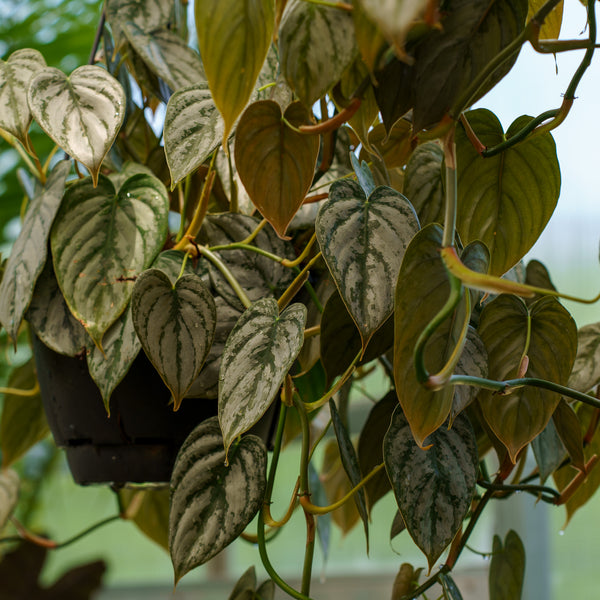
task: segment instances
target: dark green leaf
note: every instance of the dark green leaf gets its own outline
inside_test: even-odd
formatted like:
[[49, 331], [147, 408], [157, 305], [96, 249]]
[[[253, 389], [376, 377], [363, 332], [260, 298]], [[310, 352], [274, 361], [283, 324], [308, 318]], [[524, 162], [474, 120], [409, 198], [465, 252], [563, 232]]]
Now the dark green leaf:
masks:
[[553, 415], [553, 420], [555, 428], [571, 459], [571, 464], [576, 468], [582, 471], [585, 471], [585, 460], [583, 442], [583, 436], [584, 432], [581, 431], [581, 425], [577, 416], [571, 405], [562, 397]]
[[490, 600], [520, 600], [522, 591], [525, 568], [525, 548], [517, 533], [511, 529], [507, 534], [503, 544], [501, 538], [495, 534], [493, 542], [492, 557], [489, 574], [489, 588]]
[[566, 450], [563, 444], [552, 419], [551, 418], [542, 432], [537, 437], [532, 440], [531, 444], [539, 471], [540, 482], [543, 484], [548, 477], [560, 466], [566, 455]]

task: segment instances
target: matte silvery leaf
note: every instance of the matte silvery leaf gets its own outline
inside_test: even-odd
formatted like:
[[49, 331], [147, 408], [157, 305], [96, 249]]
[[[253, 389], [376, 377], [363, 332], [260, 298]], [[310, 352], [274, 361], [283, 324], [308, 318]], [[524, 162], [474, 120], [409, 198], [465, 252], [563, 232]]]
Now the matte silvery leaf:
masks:
[[103, 352], [94, 345], [87, 354], [87, 364], [90, 375], [100, 390], [107, 413], [110, 415], [110, 398], [114, 390], [126, 375], [133, 362], [139, 353], [141, 346], [134, 327], [131, 312], [131, 304], [126, 310], [107, 331], [103, 339]]
[[61, 203], [70, 166], [70, 161], [60, 161], [49, 175], [46, 185], [33, 198], [27, 211], [19, 236], [15, 242], [4, 270], [4, 274], [0, 286], [0, 321], [11, 338], [16, 341], [19, 328], [24, 314], [32, 298], [36, 281], [46, 263], [48, 240], [52, 225]]
[[0, 60], [0, 128], [14, 136], [26, 147], [28, 147], [28, 131], [32, 118], [27, 99], [27, 90], [30, 82], [34, 75], [46, 66], [45, 58], [35, 49], [21, 49], [12, 53], [6, 61]]
[[129, 301], [136, 277], [153, 262], [167, 235], [169, 201], [167, 191], [159, 180], [151, 176], [140, 174], [129, 178], [116, 194], [110, 179], [100, 176], [97, 188], [89, 178], [75, 183], [67, 191], [51, 232], [51, 245], [55, 272], [67, 304], [75, 316], [84, 326], [96, 345], [101, 346], [103, 335], [125, 309]]
[[242, 314], [227, 341], [220, 366], [218, 412], [226, 451], [238, 436], [247, 431], [259, 420], [274, 400], [286, 374], [291, 367], [302, 346], [307, 309], [301, 304], [292, 304], [280, 314], [277, 302], [269, 297], [256, 302]]
[[584, 326], [578, 330], [578, 340], [577, 353], [568, 382], [568, 386], [581, 392], [586, 393], [593, 389], [600, 381], [600, 323], [595, 323]]
[[145, 0], [141, 2], [138, 0], [107, 0], [106, 5], [106, 16], [113, 30], [119, 27], [120, 23], [131, 22], [144, 31], [149, 32], [167, 26], [171, 17], [172, 4], [172, 0]]
[[122, 124], [125, 114], [126, 97], [120, 83], [100, 66], [86, 65], [78, 68], [67, 77], [63, 72], [55, 68], [48, 67], [38, 73], [31, 81], [28, 94], [29, 105], [36, 121], [55, 143], [89, 170], [95, 185], [103, 159], [108, 152]]
[[56, 352], [68, 356], [74, 356], [82, 352], [90, 340], [82, 325], [71, 313], [60, 290], [52, 265], [52, 260], [48, 259], [43, 271], [38, 278], [31, 302], [26, 314], [26, 318], [31, 328], [44, 344]]
[[394, 290], [406, 248], [419, 229], [419, 223], [413, 208], [403, 195], [390, 188], [381, 186], [375, 189], [367, 199], [360, 186], [352, 181], [335, 182], [330, 191], [329, 199], [319, 210], [315, 227], [318, 241], [324, 258], [343, 299], [360, 332], [364, 349], [373, 334], [393, 312], [394, 300]]
[[12, 469], [2, 469], [0, 472], [0, 531], [2, 531], [14, 509], [17, 504], [20, 485], [20, 480], [18, 474]]
[[135, 162], [127, 161], [120, 170], [121, 171], [109, 174], [108, 177], [114, 185], [116, 191], [118, 192], [122, 185], [132, 176], [138, 174], [154, 175], [153, 171], [145, 165]]
[[174, 410], [178, 409], [183, 398], [200, 371], [212, 344], [216, 323], [216, 311], [214, 301], [210, 292], [199, 276], [193, 275], [183, 275], [174, 284], [165, 273], [156, 269], [150, 269], [139, 276], [134, 287], [131, 304], [134, 326], [146, 354], [172, 393], [174, 400]]
[[239, 536], [262, 506], [266, 485], [267, 452], [262, 440], [252, 435], [244, 436], [241, 441], [229, 450], [229, 466], [225, 466], [225, 453], [222, 436], [217, 418], [213, 417], [200, 424], [185, 441], [176, 459], [171, 480], [171, 501], [169, 546], [177, 583], [187, 572], [209, 560]]
[[281, 69], [287, 80], [305, 106], [309, 107], [340, 79], [345, 70], [353, 61], [357, 52], [352, 16], [346, 11], [301, 0], [288, 0], [279, 28], [279, 42]]
[[171, 188], [204, 162], [213, 151], [218, 147], [222, 140], [224, 132], [224, 122], [214, 103], [207, 82], [201, 82], [195, 85], [183, 88], [175, 92], [168, 101], [164, 129], [164, 144], [166, 157], [171, 175]]
[[523, 586], [526, 560], [524, 545], [516, 532], [512, 529], [507, 532], [504, 544], [499, 536], [495, 535], [493, 541], [491, 562], [489, 572], [489, 600], [520, 600]]
[[154, 269], [160, 270], [168, 276], [173, 285], [180, 275], [198, 275], [207, 286], [210, 286], [208, 272], [201, 269], [196, 273], [193, 264], [194, 259], [188, 258], [182, 273], [182, 267], [186, 254], [178, 250], [169, 249], [161, 252], [151, 266]]
[[250, 98], [271, 43], [275, 17], [275, 8], [273, 0], [205, 0], [195, 3], [195, 20], [199, 48], [214, 101], [225, 122], [224, 143], [235, 122]]
[[477, 479], [478, 459], [476, 440], [469, 420], [462, 414], [456, 418], [451, 429], [440, 428], [426, 440], [432, 447], [424, 451], [415, 444], [410, 428], [401, 408], [397, 407], [392, 418], [392, 422], [384, 440], [384, 458], [387, 470], [402, 517], [412, 538], [425, 555], [431, 568], [459, 530], [463, 520], [469, 510]]
[[157, 76], [164, 80], [171, 89], [175, 91], [181, 88], [205, 81], [205, 77], [202, 62], [196, 52], [191, 48], [175, 33], [167, 29], [158, 30], [148, 33], [133, 23], [128, 22], [123, 24], [123, 30], [129, 42], [151, 71]]

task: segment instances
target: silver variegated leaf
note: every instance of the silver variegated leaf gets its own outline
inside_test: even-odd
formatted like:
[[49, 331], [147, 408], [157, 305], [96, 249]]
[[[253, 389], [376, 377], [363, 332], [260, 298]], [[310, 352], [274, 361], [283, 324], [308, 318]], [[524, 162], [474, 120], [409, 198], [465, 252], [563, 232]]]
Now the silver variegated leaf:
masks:
[[134, 325], [145, 352], [172, 393], [177, 411], [183, 398], [197, 376], [207, 356], [213, 340], [216, 323], [216, 309], [211, 293], [198, 275], [184, 275], [173, 284], [165, 273], [156, 269], [147, 270], [137, 279], [133, 292], [131, 305]]
[[600, 381], [600, 323], [594, 323], [582, 327], [577, 334], [578, 340], [577, 353], [568, 382], [568, 386], [581, 392], [586, 393], [593, 389]]
[[23, 49], [13, 52], [6, 61], [0, 60], [0, 128], [14, 136], [28, 148], [28, 131], [32, 118], [27, 99], [27, 90], [30, 82], [34, 75], [46, 66], [46, 62], [39, 51], [32, 49]]
[[167, 162], [170, 170], [172, 187], [203, 163], [206, 158], [220, 145], [224, 132], [224, 122], [213, 101], [207, 82], [201, 82], [193, 86], [183, 88], [174, 93], [169, 100], [166, 112], [164, 130], [164, 143]]
[[90, 375], [100, 390], [107, 413], [110, 414], [110, 399], [114, 390], [126, 375], [142, 347], [135, 330], [131, 313], [131, 304], [126, 310], [108, 330], [103, 339], [103, 353], [94, 345], [87, 355], [87, 364]]
[[400, 407], [396, 407], [390, 426], [384, 440], [384, 460], [400, 512], [408, 531], [418, 547], [424, 552], [431, 568], [459, 530], [468, 511], [475, 488], [477, 476], [478, 458], [476, 440], [469, 420], [462, 414], [456, 418], [451, 429], [440, 428], [427, 438], [427, 443], [433, 445], [427, 450], [422, 450], [416, 445], [408, 423]]
[[288, 0], [279, 28], [279, 39], [280, 59], [282, 72], [301, 101], [308, 107], [321, 97], [339, 80], [346, 69], [353, 61], [357, 54], [352, 16], [346, 11], [301, 0]]
[[169, 544], [176, 582], [192, 569], [204, 563], [217, 554], [240, 535], [262, 505], [266, 484], [267, 452], [262, 440], [249, 434], [229, 450], [229, 466], [224, 466], [225, 454], [221, 432], [217, 418], [213, 417], [196, 427], [184, 443], [176, 459], [171, 480], [171, 508], [169, 524], [170, 537]]
[[191, 48], [176, 34], [167, 29], [158, 30], [148, 33], [133, 23], [129, 22], [123, 24], [123, 30], [129, 42], [152, 72], [165, 81], [170, 88], [174, 91], [184, 87], [193, 85], [205, 81], [204, 70], [199, 55]]
[[226, 450], [238, 436], [247, 431], [261, 418], [273, 401], [285, 376], [299, 353], [303, 343], [303, 335], [307, 309], [301, 304], [292, 304], [280, 314], [277, 302], [269, 297], [256, 302], [242, 314], [226, 343], [220, 368], [218, 413]]
[[103, 160], [110, 148], [122, 124], [125, 114], [126, 97], [120, 83], [100, 66], [86, 65], [78, 68], [68, 77], [61, 71], [55, 68], [47, 67], [32, 79], [28, 93], [28, 101], [35, 120], [54, 142], [88, 169], [95, 183]]
[[26, 214], [21, 231], [15, 243], [5, 268], [0, 288], [0, 321], [11, 338], [15, 341], [24, 314], [31, 300], [36, 281], [43, 269], [47, 255], [47, 246], [51, 228], [63, 197], [67, 175], [70, 169], [70, 161], [61, 161], [52, 171], [44, 188], [34, 196]]
[[109, 178], [100, 175], [98, 186], [94, 188], [90, 179], [84, 179], [72, 185], [67, 191], [51, 232], [51, 244], [55, 272], [67, 304], [74, 315], [84, 326], [96, 345], [101, 346], [103, 335], [125, 309], [129, 301], [136, 277], [152, 263], [164, 242], [167, 233], [169, 200], [167, 191], [159, 180], [151, 176], [140, 174], [127, 179], [117, 194]]
[[138, 0], [107, 0], [106, 5], [106, 17], [111, 26], [115, 39], [119, 42], [120, 32], [120, 25], [127, 22], [132, 22], [143, 31], [148, 32], [167, 26], [171, 17], [172, 4], [172, 0], [145, 0], [141, 2]]
[[78, 354], [85, 348], [89, 338], [80, 322], [71, 313], [60, 290], [54, 272], [51, 259], [49, 259], [37, 281], [30, 305], [26, 314], [26, 318], [32, 330], [46, 346], [58, 353], [68, 356], [74, 356]]
[[123, 166], [119, 172], [111, 173], [108, 177], [114, 185], [116, 191], [118, 192], [122, 185], [132, 176], [138, 174], [154, 175], [153, 171], [148, 167], [142, 164], [128, 161]]
[[17, 503], [19, 494], [20, 480], [18, 474], [14, 470], [9, 468], [0, 470], [0, 532], [2, 531]]
[[395, 286], [406, 247], [419, 229], [418, 219], [411, 205], [403, 195], [391, 188], [381, 186], [375, 189], [367, 199], [361, 187], [353, 181], [339, 181], [331, 187], [328, 201], [321, 208], [316, 219], [316, 233], [323, 256], [345, 303], [360, 332], [364, 349], [373, 334], [393, 312]]

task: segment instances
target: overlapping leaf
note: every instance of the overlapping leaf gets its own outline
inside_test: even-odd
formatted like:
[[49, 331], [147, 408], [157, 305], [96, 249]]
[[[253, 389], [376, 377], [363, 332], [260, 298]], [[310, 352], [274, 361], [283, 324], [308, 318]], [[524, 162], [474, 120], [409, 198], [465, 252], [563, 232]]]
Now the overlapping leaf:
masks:
[[354, 23], [355, 36], [357, 45], [362, 59], [370, 72], [374, 71], [377, 64], [377, 60], [385, 46], [385, 39], [382, 33], [373, 21], [371, 21], [363, 7], [362, 2], [357, 2], [353, 4], [352, 16]]
[[[235, 160], [238, 173], [253, 203], [261, 213], [273, 226], [282, 238], [290, 222], [302, 203], [311, 185], [319, 149], [319, 137], [300, 134], [289, 127], [282, 120], [281, 107], [275, 102], [266, 100], [252, 103], [243, 114], [237, 126], [235, 146]], [[284, 118], [295, 126], [306, 122], [309, 118], [309, 112], [299, 103], [293, 103], [285, 111]]]
[[106, 15], [107, 19], [113, 28], [123, 22], [131, 22], [143, 30], [149, 32], [167, 26], [171, 17], [172, 3], [170, 0], [145, 0], [141, 3], [137, 0], [107, 0], [106, 5]]
[[84, 326], [96, 344], [100, 346], [104, 334], [124, 310], [129, 301], [135, 278], [152, 263], [166, 237], [169, 201], [167, 191], [158, 179], [142, 174], [132, 177], [123, 184], [117, 194], [111, 181], [101, 175], [97, 188], [93, 187], [90, 179], [82, 180], [69, 187], [51, 233], [51, 243], [55, 272], [69, 308]]
[[568, 386], [584, 393], [587, 393], [600, 383], [600, 323], [586, 325], [579, 329], [577, 334], [578, 340], [577, 353], [568, 382]]
[[133, 292], [131, 306], [134, 326], [144, 350], [172, 393], [176, 410], [179, 408], [181, 401], [199, 373], [211, 347], [216, 325], [216, 308], [210, 291], [197, 275], [184, 275], [173, 284], [165, 273], [156, 269], [146, 270], [137, 280]]
[[[546, 18], [540, 28], [539, 35], [539, 40], [556, 40], [559, 38], [563, 17], [564, 1], [560, 0]], [[543, 0], [529, 0], [529, 9], [527, 18], [528, 22], [544, 4]]]
[[[554, 140], [549, 133], [536, 136], [503, 152], [495, 157], [483, 158], [478, 154], [462, 129], [458, 127], [456, 137], [458, 190], [457, 229], [464, 244], [476, 239], [485, 243], [491, 254], [490, 274], [502, 275], [517, 263], [535, 243], [552, 215], [558, 199], [560, 188], [560, 172]], [[484, 145], [493, 146], [503, 141], [505, 136], [500, 123], [494, 114], [482, 108], [466, 114], [469, 122]], [[528, 122], [531, 117], [519, 117], [506, 132], [506, 137], [510, 137]]]
[[35, 49], [21, 49], [12, 53], [6, 61], [0, 60], [0, 128], [14, 136], [26, 147], [28, 147], [28, 132], [32, 117], [27, 100], [27, 92], [30, 82], [34, 75], [46, 66], [45, 58]]
[[501, 538], [497, 535], [493, 536], [492, 557], [489, 573], [489, 600], [520, 600], [522, 591], [525, 569], [525, 549], [521, 540], [516, 532], [512, 529], [507, 532], [503, 545]]
[[376, 188], [367, 198], [359, 185], [351, 181], [335, 182], [330, 191], [329, 200], [320, 208], [315, 225], [317, 237], [324, 258], [344, 301], [360, 332], [364, 349], [374, 333], [392, 313], [394, 304], [393, 291], [406, 248], [419, 228], [418, 220], [411, 205], [399, 192], [383, 186]]
[[229, 467], [224, 465], [225, 452], [218, 420], [214, 417], [200, 424], [185, 441], [176, 460], [171, 481], [172, 492], [169, 525], [169, 546], [175, 573], [175, 583], [190, 570], [204, 563], [217, 554], [240, 535], [262, 505], [266, 484], [267, 451], [261, 439], [248, 434], [228, 452]]
[[[168, 551], [168, 534], [170, 503], [170, 492], [168, 488], [146, 489], [142, 490], [133, 488], [129, 489], [120, 490], [120, 496], [125, 508], [126, 513], [130, 504], [139, 503], [132, 518], [137, 527], [150, 539], [166, 550]], [[137, 498], [139, 494], [143, 495], [141, 501]]]
[[[528, 307], [516, 296], [501, 295], [484, 307], [480, 318], [479, 332], [488, 352], [489, 360], [489, 375], [491, 379], [500, 380], [516, 377], [524, 353], [530, 358], [526, 376], [549, 380], [562, 385], [566, 384], [575, 356], [577, 344], [576, 326], [570, 315], [555, 298], [545, 297]], [[494, 395], [490, 392], [483, 392], [479, 397], [481, 408], [486, 420], [496, 435], [508, 449], [511, 459], [515, 460], [518, 452], [545, 428], [560, 399], [560, 394], [539, 388], [523, 387], [505, 396]]]
[[222, 359], [219, 378], [219, 420], [223, 433], [225, 447], [228, 451], [234, 439], [252, 427], [266, 411], [273, 401], [286, 374], [296, 358], [303, 344], [303, 334], [306, 317], [306, 308], [300, 304], [292, 304], [280, 314], [275, 299], [265, 298], [256, 302], [242, 314], [227, 340]]
[[305, 106], [309, 107], [340, 79], [345, 70], [353, 61], [357, 51], [353, 28], [353, 21], [350, 14], [336, 8], [298, 0], [288, 0], [279, 28], [279, 43], [281, 67], [283, 73], [292, 88]]
[[17, 505], [20, 485], [20, 480], [18, 474], [12, 469], [0, 469], [0, 532], [2, 531], [16, 505]]
[[78, 68], [67, 77], [63, 72], [55, 68], [48, 67], [38, 73], [31, 81], [28, 93], [28, 100], [31, 111], [36, 121], [55, 143], [88, 168], [96, 185], [100, 167], [118, 132], [125, 116], [126, 97], [120, 83], [100, 66], [86, 65]]
[[581, 424], [573, 408], [562, 398], [553, 414], [553, 421], [557, 432], [565, 448], [571, 459], [571, 465], [581, 471], [585, 471], [584, 441], [583, 436], [585, 432], [581, 432]]
[[542, 432], [532, 440], [531, 445], [539, 471], [540, 482], [543, 484], [546, 480], [561, 464], [566, 456], [566, 450], [556, 429], [553, 419], [550, 419]]
[[402, 517], [412, 538], [425, 555], [431, 569], [444, 550], [450, 543], [460, 528], [469, 508], [476, 484], [478, 459], [475, 437], [469, 420], [463, 415], [457, 416], [451, 429], [440, 428], [426, 440], [433, 446], [427, 451], [420, 449], [414, 442], [409, 425], [400, 407], [397, 407], [392, 418], [392, 422], [384, 440], [384, 456], [386, 467]]
[[15, 341], [24, 314], [32, 298], [36, 281], [43, 269], [47, 255], [48, 240], [53, 222], [59, 208], [64, 192], [66, 179], [70, 169], [70, 161], [60, 161], [49, 176], [46, 185], [33, 198], [26, 214], [20, 234], [15, 243], [5, 268], [0, 288], [0, 321], [11, 338]]
[[195, 3], [195, 18], [199, 47], [213, 99], [225, 122], [223, 137], [225, 141], [235, 122], [251, 96], [254, 86], [270, 46], [274, 25], [274, 4], [272, 0], [206, 0]]

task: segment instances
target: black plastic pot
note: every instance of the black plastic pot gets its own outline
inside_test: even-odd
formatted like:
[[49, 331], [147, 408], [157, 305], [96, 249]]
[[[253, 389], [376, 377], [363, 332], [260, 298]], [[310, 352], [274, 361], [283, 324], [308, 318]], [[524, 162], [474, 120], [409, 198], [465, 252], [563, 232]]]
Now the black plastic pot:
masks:
[[[183, 442], [196, 425], [217, 413], [217, 400], [185, 399], [177, 413], [168, 405], [172, 396], [142, 351], [135, 361], [129, 372], [113, 393], [110, 404], [111, 416], [107, 416], [99, 390], [89, 375], [85, 358], [80, 359], [63, 356], [49, 349], [39, 339], [34, 339], [33, 347], [41, 393], [49, 425], [57, 446], [65, 448], [69, 467], [76, 482], [80, 484], [103, 483], [119, 484], [169, 481], [176, 455]], [[251, 431], [267, 442], [272, 432], [274, 411], [270, 411]]]

